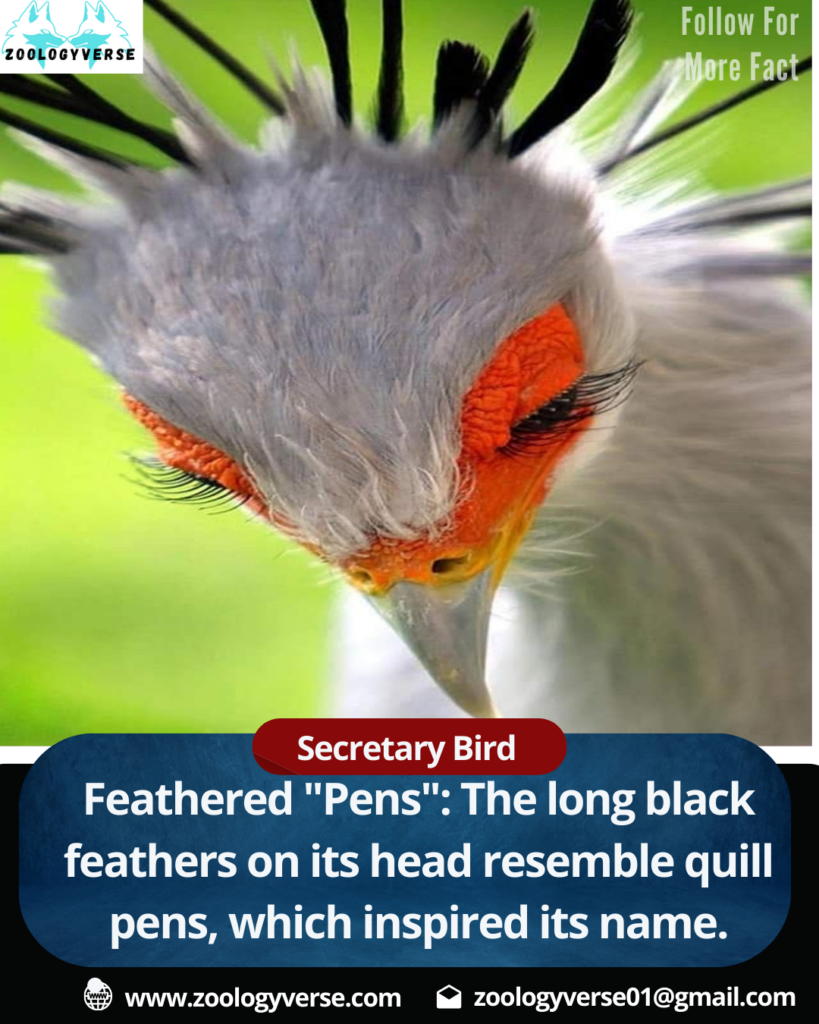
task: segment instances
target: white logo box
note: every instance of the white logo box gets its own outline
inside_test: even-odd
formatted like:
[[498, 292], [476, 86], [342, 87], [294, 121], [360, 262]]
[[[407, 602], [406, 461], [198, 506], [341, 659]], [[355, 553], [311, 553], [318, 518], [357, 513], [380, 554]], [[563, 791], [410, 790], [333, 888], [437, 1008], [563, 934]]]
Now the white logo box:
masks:
[[40, 74], [67, 73], [83, 75], [96, 74], [135, 74], [143, 71], [143, 0], [0, 0], [0, 73], [19, 73]]

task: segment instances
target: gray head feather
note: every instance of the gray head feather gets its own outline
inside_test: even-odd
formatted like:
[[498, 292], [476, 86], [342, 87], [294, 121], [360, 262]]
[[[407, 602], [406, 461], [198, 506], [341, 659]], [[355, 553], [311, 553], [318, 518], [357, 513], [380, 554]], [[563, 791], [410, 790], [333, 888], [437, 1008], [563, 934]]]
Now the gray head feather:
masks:
[[[182, 169], [155, 175], [148, 192], [139, 178], [138, 201], [88, 217], [80, 245], [55, 263], [63, 295], [58, 307], [60, 328], [94, 354], [127, 391], [174, 424], [218, 446], [247, 468], [275, 511], [289, 519], [297, 534], [336, 558], [361, 550], [373, 534], [409, 539], [441, 528], [451, 513], [457, 490], [458, 414], [463, 396], [499, 343], [517, 327], [559, 299], [576, 308], [591, 365], [628, 352], [629, 332], [597, 244], [588, 181], [579, 176], [551, 173], [516, 165], [487, 149], [455, 154], [452, 144], [387, 146], [340, 127], [324, 89], [299, 73], [286, 95], [293, 118], [275, 147], [258, 153], [234, 144], [154, 61], [149, 81], [181, 117], [181, 138], [195, 162], [205, 161], [207, 174]], [[127, 179], [116, 171], [117, 195]]]

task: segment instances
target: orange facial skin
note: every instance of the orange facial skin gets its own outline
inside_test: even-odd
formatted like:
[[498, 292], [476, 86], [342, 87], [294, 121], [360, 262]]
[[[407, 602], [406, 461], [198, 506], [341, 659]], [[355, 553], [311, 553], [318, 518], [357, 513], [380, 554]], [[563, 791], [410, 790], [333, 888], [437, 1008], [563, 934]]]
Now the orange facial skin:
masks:
[[[561, 304], [555, 304], [545, 313], [523, 325], [502, 343], [463, 400], [460, 422], [461, 448], [458, 462], [461, 493], [447, 528], [436, 539], [422, 538], [412, 542], [376, 537], [368, 549], [340, 565], [351, 584], [368, 593], [381, 594], [400, 580], [440, 586], [470, 578], [491, 565], [496, 584], [544, 498], [555, 467], [590, 421], [582, 420], [555, 435], [548, 444], [536, 446], [531, 454], [512, 455], [503, 450], [510, 440], [513, 426], [574, 384], [584, 372], [583, 348], [575, 327]], [[162, 460], [169, 466], [215, 481], [235, 493], [253, 513], [286, 528], [269, 509], [246, 472], [221, 450], [170, 424], [132, 396], [123, 397], [133, 415], [154, 434]]]

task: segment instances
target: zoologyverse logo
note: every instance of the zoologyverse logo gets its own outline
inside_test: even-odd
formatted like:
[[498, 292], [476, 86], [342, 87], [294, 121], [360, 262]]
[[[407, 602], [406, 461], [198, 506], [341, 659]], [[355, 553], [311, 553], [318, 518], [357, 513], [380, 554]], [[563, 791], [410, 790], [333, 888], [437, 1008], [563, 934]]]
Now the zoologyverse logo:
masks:
[[0, 33], [4, 33], [0, 73], [20, 72], [59, 71], [86, 73], [95, 69], [107, 73], [126, 72], [133, 73], [142, 71], [141, 19], [142, 9], [140, 0], [112, 0], [117, 14], [102, 0], [85, 0], [81, 7], [76, 0], [44, 0], [38, 7], [37, 0], [31, 0], [10, 24], [6, 16], [12, 4], [5, 0], [0, 3]]

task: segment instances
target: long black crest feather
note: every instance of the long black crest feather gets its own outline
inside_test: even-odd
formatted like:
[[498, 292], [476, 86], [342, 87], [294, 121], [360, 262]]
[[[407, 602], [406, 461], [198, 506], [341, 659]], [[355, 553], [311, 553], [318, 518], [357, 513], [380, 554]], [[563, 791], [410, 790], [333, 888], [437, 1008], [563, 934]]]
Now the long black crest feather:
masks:
[[554, 86], [544, 99], [517, 130], [511, 134], [507, 142], [508, 155], [511, 159], [521, 154], [580, 110], [603, 86], [613, 69], [620, 49], [629, 31], [632, 19], [632, 9], [628, 0], [594, 0], [571, 59]]
[[796, 80], [799, 74], [811, 70], [813, 57], [809, 56], [800, 61], [785, 79], [776, 78], [772, 80], [760, 82], [725, 99], [704, 110], [657, 133], [632, 149], [628, 150], [616, 159], [598, 167], [599, 174], [605, 175], [625, 162], [643, 154], [657, 146], [676, 137], [757, 96], [788, 81]]
[[0, 107], [0, 121], [29, 135], [81, 156], [122, 169], [135, 165], [134, 161], [126, 160], [106, 150], [79, 142], [64, 134], [42, 126], [5, 108]]
[[280, 115], [285, 112], [284, 104], [277, 94], [262, 80], [252, 72], [225, 49], [200, 29], [162, 0], [144, 0], [145, 5], [151, 8], [214, 59], [240, 82], [268, 108]]
[[21, 244], [6, 241], [0, 237], [0, 255], [13, 255], [17, 256], [24, 255], [35, 255], [37, 251], [34, 251]]
[[18, 74], [0, 76], [0, 93], [31, 102], [48, 109], [63, 112], [113, 128], [141, 139], [180, 163], [191, 163], [179, 141], [172, 133], [132, 118], [72, 75], [53, 75], [45, 76], [58, 84], [56, 88]]
[[65, 226], [60, 224], [50, 217], [37, 212], [14, 208], [0, 201], [0, 245], [22, 252], [33, 254], [41, 253], [58, 254], [68, 252], [72, 245], [66, 236]]
[[441, 45], [438, 53], [433, 105], [433, 125], [436, 129], [448, 115], [464, 101], [477, 99], [489, 76], [489, 61], [476, 47], [455, 41], [448, 41]]
[[403, 116], [403, 73], [402, 50], [403, 26], [402, 0], [382, 0], [383, 40], [375, 119], [377, 134], [387, 142], [392, 142], [399, 138]]
[[331, 70], [336, 108], [340, 120], [346, 125], [350, 125], [352, 121], [352, 89], [349, 53], [349, 42], [345, 0], [310, 0], [326, 47]]
[[534, 29], [531, 11], [527, 9], [510, 30], [503, 43], [485, 85], [481, 89], [478, 96], [478, 121], [484, 125], [487, 131], [497, 116], [517, 82], [526, 60], [534, 38]]

